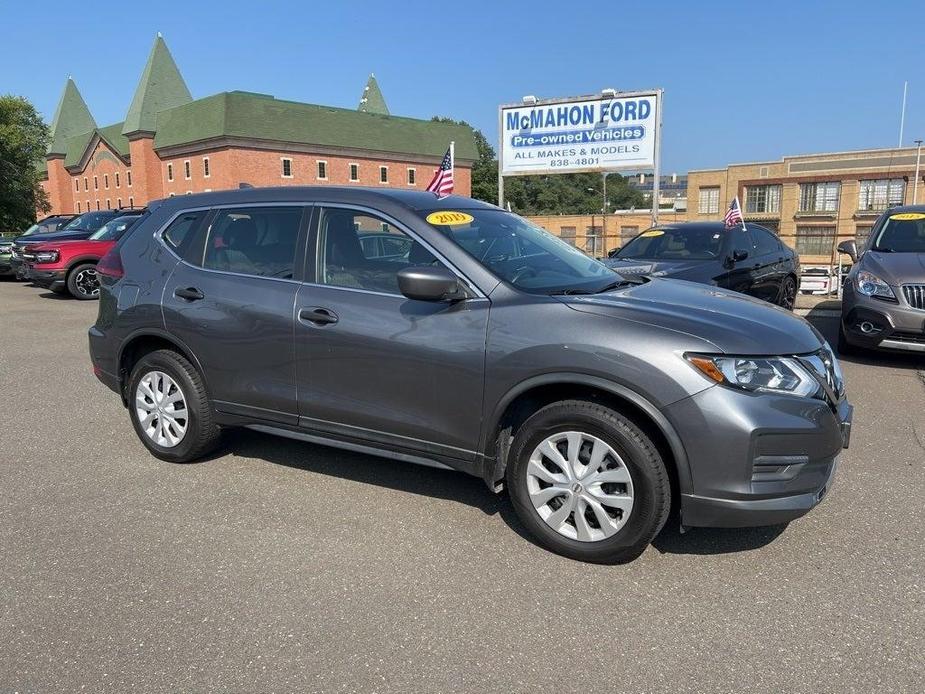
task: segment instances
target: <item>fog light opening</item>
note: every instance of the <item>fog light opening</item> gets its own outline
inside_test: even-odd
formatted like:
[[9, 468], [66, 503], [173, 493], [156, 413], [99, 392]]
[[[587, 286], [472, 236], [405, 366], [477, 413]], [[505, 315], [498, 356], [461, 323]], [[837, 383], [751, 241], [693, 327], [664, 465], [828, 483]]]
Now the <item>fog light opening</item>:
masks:
[[861, 332], [865, 334], [872, 334], [881, 331], [876, 325], [869, 321], [862, 321], [859, 326]]

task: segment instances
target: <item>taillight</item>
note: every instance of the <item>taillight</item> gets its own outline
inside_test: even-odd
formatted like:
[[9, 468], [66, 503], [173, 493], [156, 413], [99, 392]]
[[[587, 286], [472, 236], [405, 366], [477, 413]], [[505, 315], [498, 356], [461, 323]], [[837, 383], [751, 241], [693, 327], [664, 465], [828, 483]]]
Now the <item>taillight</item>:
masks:
[[120, 255], [117, 248], [114, 247], [99, 260], [96, 267], [97, 273], [114, 279], [118, 279], [124, 277], [124, 271]]

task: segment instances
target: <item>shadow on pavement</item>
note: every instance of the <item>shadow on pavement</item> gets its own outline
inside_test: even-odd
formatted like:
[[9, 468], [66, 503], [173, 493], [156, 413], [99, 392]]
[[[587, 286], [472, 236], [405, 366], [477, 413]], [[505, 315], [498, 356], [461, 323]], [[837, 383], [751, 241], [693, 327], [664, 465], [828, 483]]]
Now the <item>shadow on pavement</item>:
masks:
[[671, 518], [652, 544], [661, 553], [699, 555], [726, 554], [754, 550], [768, 545], [783, 533], [788, 524], [781, 524], [773, 526], [741, 528], [692, 528], [681, 534], [676, 516]]

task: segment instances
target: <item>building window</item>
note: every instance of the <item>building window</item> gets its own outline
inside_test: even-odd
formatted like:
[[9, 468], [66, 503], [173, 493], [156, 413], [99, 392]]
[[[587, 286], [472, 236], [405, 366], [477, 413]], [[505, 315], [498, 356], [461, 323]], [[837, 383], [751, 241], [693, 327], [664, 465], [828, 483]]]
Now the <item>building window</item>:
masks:
[[798, 253], [808, 255], [816, 255], [829, 256], [833, 252], [835, 237], [835, 228], [831, 226], [797, 226], [796, 231], [796, 249]]
[[120, 175], [117, 171], [114, 175], [115, 179], [115, 187], [118, 188], [120, 187]]
[[864, 247], [867, 243], [872, 229], [872, 225], [866, 225], [864, 226], [857, 226], [855, 237], [856, 244], [859, 249]]
[[99, 185], [98, 176], [94, 176], [93, 178], [94, 184], [94, 190], [98, 190], [99, 189]]
[[905, 182], [901, 177], [892, 179], [864, 180], [859, 182], [859, 194], [858, 211], [882, 211], [890, 207], [903, 204], [905, 192]]
[[208, 157], [204, 157], [202, 161], [203, 161], [203, 174], [204, 178], [210, 178], [210, 161]]
[[126, 174], [127, 186], [130, 187], [132, 186], [132, 176], [131, 171], [127, 171]]
[[349, 168], [350, 176], [350, 181], [355, 182], [359, 181], [359, 165], [355, 163], [351, 163]]
[[706, 188], [702, 187], [699, 190], [699, 214], [717, 214], [719, 211], [719, 195], [720, 191], [719, 187], [710, 187]]
[[106, 199], [106, 209], [109, 210], [111, 209], [111, 203], [110, 199]]
[[408, 184], [414, 186], [412, 185], [416, 185], [416, 172], [415, 168], [408, 168], [407, 172], [408, 176]]
[[292, 160], [288, 158], [282, 158], [281, 161], [282, 166], [282, 170], [281, 175], [285, 178], [292, 178]]
[[191, 165], [189, 160], [184, 160], [184, 170], [185, 180], [191, 180]]
[[317, 161], [317, 178], [320, 180], [327, 180], [327, 161]]
[[79, 180], [77, 179], [75, 179], [75, 192], [79, 192]]
[[86, 200], [86, 210], [88, 213], [91, 209], [91, 205], [90, 200]]
[[123, 207], [122, 198], [117, 198], [117, 208], [121, 209]]
[[98, 199], [95, 201], [96, 205], [96, 210], [100, 210], [101, 209], [100, 204], [100, 200]]
[[594, 225], [586, 228], [585, 245], [585, 252], [594, 257], [598, 257], [601, 251], [600, 244], [602, 233], [602, 227], [598, 225]]
[[86, 177], [84, 177], [84, 190], [87, 191], [89, 190], [88, 182], [88, 178]]
[[77, 210], [78, 214], [81, 213], [81, 204], [78, 200], [77, 205]]
[[168, 195], [168, 197], [173, 197], [175, 196], [175, 192], [170, 192]]
[[380, 166], [380, 173], [379, 177], [380, 183], [388, 183], [388, 166]]
[[761, 214], [776, 213], [780, 213], [781, 185], [761, 185], [759, 186], [748, 186], [746, 189], [746, 213]]
[[840, 183], [836, 182], [827, 182], [823, 183], [809, 183], [800, 185], [800, 191], [799, 212], [817, 212], [832, 213], [837, 212], [839, 199]]
[[134, 202], [133, 197], [129, 197], [129, 207], [132, 208], [134, 207]]
[[173, 168], [172, 164], [167, 164], [167, 180], [169, 181], [173, 181]]
[[104, 174], [104, 188], [108, 190], [109, 188], [109, 178], [108, 174]]
[[576, 246], [576, 235], [577, 229], [573, 226], [564, 226], [560, 228], [560, 238], [567, 243], [572, 246]]
[[621, 245], [625, 245], [639, 233], [639, 226], [620, 226], [620, 241]]

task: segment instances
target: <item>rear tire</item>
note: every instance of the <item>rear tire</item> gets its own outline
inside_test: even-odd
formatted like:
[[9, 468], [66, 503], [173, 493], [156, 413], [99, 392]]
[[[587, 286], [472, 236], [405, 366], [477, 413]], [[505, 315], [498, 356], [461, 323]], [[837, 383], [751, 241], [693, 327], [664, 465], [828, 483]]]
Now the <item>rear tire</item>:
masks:
[[782, 281], [778, 298], [778, 305], [790, 311], [794, 310], [797, 291], [797, 284], [795, 278], [791, 275], [789, 275]]
[[[634, 560], [643, 552], [665, 524], [671, 507], [671, 486], [665, 463], [653, 442], [636, 424], [618, 412], [595, 402], [580, 400], [568, 400], [548, 405], [531, 416], [518, 430], [511, 447], [506, 474], [507, 487], [516, 513], [532, 536], [544, 547], [558, 554], [582, 561], [607, 564], [624, 563]], [[579, 460], [578, 465], [563, 473], [573, 460]]]
[[215, 449], [220, 443], [221, 429], [214, 421], [213, 410], [200, 374], [186, 358], [172, 350], [157, 350], [142, 357], [132, 369], [127, 395], [130, 418], [137, 435], [142, 442], [155, 457], [169, 462], [184, 463], [195, 461]]
[[73, 268], [68, 274], [66, 283], [68, 292], [75, 298], [81, 300], [95, 300], [99, 298], [99, 283], [95, 263], [83, 263]]

